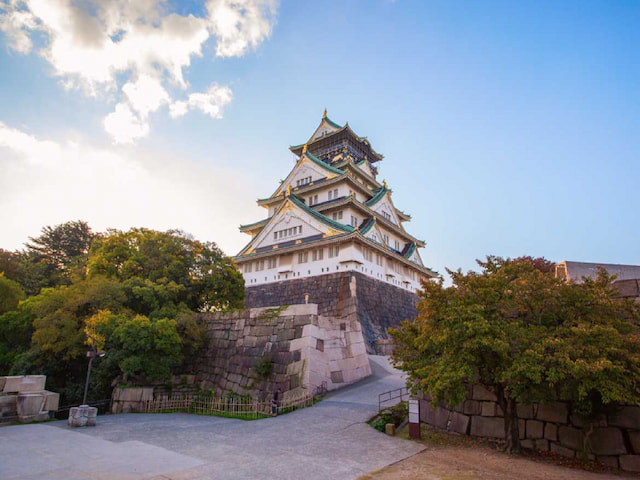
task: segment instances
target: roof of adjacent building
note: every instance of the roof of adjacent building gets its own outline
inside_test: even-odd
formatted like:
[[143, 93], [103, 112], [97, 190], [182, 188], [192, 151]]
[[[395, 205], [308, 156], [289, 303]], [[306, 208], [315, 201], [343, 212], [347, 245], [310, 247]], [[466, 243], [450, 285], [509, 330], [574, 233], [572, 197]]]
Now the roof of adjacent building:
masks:
[[579, 282], [584, 278], [588, 278], [595, 279], [600, 268], [604, 269], [611, 275], [617, 275], [616, 281], [635, 279], [640, 279], [640, 266], [634, 265], [613, 264], [567, 261], [563, 261], [556, 264], [556, 274], [558, 277], [558, 266], [564, 265], [566, 269], [566, 278], [569, 280]]

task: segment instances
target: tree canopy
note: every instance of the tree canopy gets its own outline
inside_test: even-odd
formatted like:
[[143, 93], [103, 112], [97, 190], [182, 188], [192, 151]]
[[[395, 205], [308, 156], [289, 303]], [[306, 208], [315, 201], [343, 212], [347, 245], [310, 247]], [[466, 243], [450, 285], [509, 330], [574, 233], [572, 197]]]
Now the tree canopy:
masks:
[[400, 327], [389, 332], [397, 345], [393, 360], [408, 373], [411, 389], [425, 392], [436, 401], [454, 405], [465, 399], [470, 384], [480, 381], [495, 393], [505, 416], [505, 435], [508, 451], [519, 450], [518, 423], [516, 419], [517, 404], [560, 398], [573, 401], [578, 412], [587, 417], [603, 405], [618, 402], [640, 404], [640, 305], [617, 298], [606, 272], [601, 272], [596, 280], [587, 280], [581, 284], [561, 282], [551, 274], [547, 262], [529, 257], [510, 259], [489, 256], [485, 262], [478, 261], [482, 271], [466, 273], [449, 271], [453, 285], [447, 288], [441, 283], [424, 283], [417, 317], [414, 322], [404, 321]]
[[[183, 359], [194, 355], [203, 344], [204, 334], [195, 319], [196, 312], [238, 309], [244, 307], [244, 279], [233, 263], [214, 243], [198, 241], [177, 230], [162, 232], [140, 228], [127, 231], [110, 230], [103, 234], [94, 234], [85, 222], [69, 222], [55, 227], [44, 227], [40, 237], [32, 239], [24, 252], [0, 252], [0, 265], [8, 266], [16, 281], [0, 276], [0, 367], [8, 373], [43, 373], [49, 376], [48, 384], [62, 393], [65, 401], [74, 401], [81, 395], [86, 366], [86, 356], [90, 335], [101, 340], [108, 355], [96, 363], [94, 395], [106, 395], [113, 381], [141, 382], [165, 379], [181, 367]], [[15, 346], [11, 344], [12, 329], [18, 333]], [[32, 295], [23, 300], [23, 290]]]

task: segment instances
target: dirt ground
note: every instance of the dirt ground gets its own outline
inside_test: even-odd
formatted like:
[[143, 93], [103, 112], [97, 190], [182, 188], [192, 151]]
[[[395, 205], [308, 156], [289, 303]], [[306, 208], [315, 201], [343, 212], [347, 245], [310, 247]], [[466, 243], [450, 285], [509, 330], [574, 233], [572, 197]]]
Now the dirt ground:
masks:
[[[597, 464], [582, 464], [561, 459], [532, 455], [509, 455], [476, 440], [427, 429], [422, 429], [423, 442], [427, 450], [376, 472], [370, 472], [357, 480], [503, 480], [507, 479], [528, 480], [587, 480], [632, 479], [639, 480], [639, 476], [609, 470]], [[405, 436], [407, 432], [399, 432], [398, 435]]]

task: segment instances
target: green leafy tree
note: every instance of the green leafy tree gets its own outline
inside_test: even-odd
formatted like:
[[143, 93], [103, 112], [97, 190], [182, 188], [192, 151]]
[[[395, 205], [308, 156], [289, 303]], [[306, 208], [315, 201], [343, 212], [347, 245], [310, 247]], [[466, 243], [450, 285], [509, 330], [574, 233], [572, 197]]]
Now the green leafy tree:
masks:
[[244, 280], [230, 258], [226, 257], [214, 243], [203, 243], [193, 239], [178, 231], [159, 232], [152, 230], [138, 228], [123, 232], [112, 230], [106, 236], [96, 239], [91, 249], [88, 265], [89, 275], [103, 275], [123, 281], [128, 288], [132, 309], [145, 315], [153, 315], [153, 312], [167, 305], [178, 306], [182, 304], [192, 311], [216, 311], [242, 308], [244, 304]]
[[483, 270], [479, 273], [449, 272], [454, 284], [447, 288], [440, 283], [424, 283], [416, 321], [404, 321], [400, 327], [389, 332], [397, 345], [393, 360], [408, 373], [410, 386], [431, 396], [435, 402], [457, 404], [465, 399], [470, 384], [479, 381], [493, 391], [504, 413], [506, 449], [511, 452], [520, 450], [516, 409], [518, 404], [562, 398], [576, 401], [582, 414], [587, 416], [600, 406], [614, 402], [640, 403], [639, 385], [640, 375], [640, 343], [638, 335], [640, 312], [637, 304], [616, 299], [608, 277], [601, 275], [597, 281], [588, 281], [581, 285], [563, 283], [552, 276], [547, 262], [527, 257], [512, 259], [489, 257], [485, 262], [477, 261]]
[[182, 357], [182, 343], [177, 327], [177, 322], [167, 318], [152, 320], [142, 315], [136, 315], [132, 317], [122, 314], [114, 314], [107, 310], [103, 310], [87, 320], [87, 326], [85, 331], [95, 338], [108, 353], [105, 357], [105, 369], [116, 367], [120, 378], [126, 382], [142, 383], [155, 380], [166, 380], [170, 377], [173, 368], [180, 364]]
[[24, 297], [24, 292], [21, 287], [20, 284], [5, 277], [2, 271], [0, 274], [0, 315], [13, 310], [17, 309], [19, 303]]
[[91, 230], [87, 223], [83, 221], [72, 221], [52, 227], [48, 226], [43, 228], [39, 237], [31, 238], [21, 259], [21, 277], [25, 290], [30, 294], [36, 294], [43, 288], [69, 284], [76, 278], [83, 278], [90, 246], [96, 236]]

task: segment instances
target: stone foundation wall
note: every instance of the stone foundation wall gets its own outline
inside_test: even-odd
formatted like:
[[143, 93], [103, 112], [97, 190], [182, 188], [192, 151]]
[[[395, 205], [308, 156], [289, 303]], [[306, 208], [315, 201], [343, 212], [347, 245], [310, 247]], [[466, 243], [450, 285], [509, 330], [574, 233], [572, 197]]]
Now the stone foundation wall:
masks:
[[309, 295], [308, 302], [318, 304], [318, 314], [330, 317], [339, 317], [345, 315], [345, 309], [349, 299], [356, 299], [356, 314], [362, 328], [369, 352], [386, 354], [386, 352], [376, 352], [376, 340], [388, 338], [385, 331], [388, 327], [397, 326], [403, 319], [413, 319], [417, 316], [416, 306], [419, 296], [401, 288], [379, 281], [357, 272], [342, 272], [249, 287], [246, 288], [246, 304], [248, 308], [295, 304], [305, 302], [305, 294]]
[[[324, 385], [329, 390], [352, 383], [371, 374], [362, 331], [355, 315], [355, 300], [348, 298], [334, 304], [334, 311], [340, 311], [343, 315], [335, 316], [319, 315], [317, 304], [307, 304], [278, 307], [255, 308], [230, 314], [204, 314], [199, 316], [199, 320], [205, 323], [209, 340], [207, 349], [197, 362], [197, 379], [202, 389], [213, 389], [219, 396], [230, 390], [239, 394], [248, 394], [256, 398], [268, 398], [276, 388], [282, 389], [284, 401]], [[272, 373], [266, 377], [258, 372], [265, 363], [271, 362]]]
[[[518, 407], [519, 431], [522, 447], [541, 451], [549, 451], [571, 458], [584, 455], [610, 466], [636, 472], [640, 472], [640, 407], [630, 406], [621, 406], [602, 416], [594, 423], [593, 429], [583, 420], [572, 412], [570, 402], [555, 402], [545, 404], [523, 405]], [[479, 437], [500, 439], [504, 438], [504, 425], [503, 412], [496, 402], [496, 396], [482, 385], [475, 385], [470, 391], [469, 399], [454, 408], [439, 406], [432, 407], [428, 397], [420, 396], [420, 416], [422, 422], [440, 429]]]

